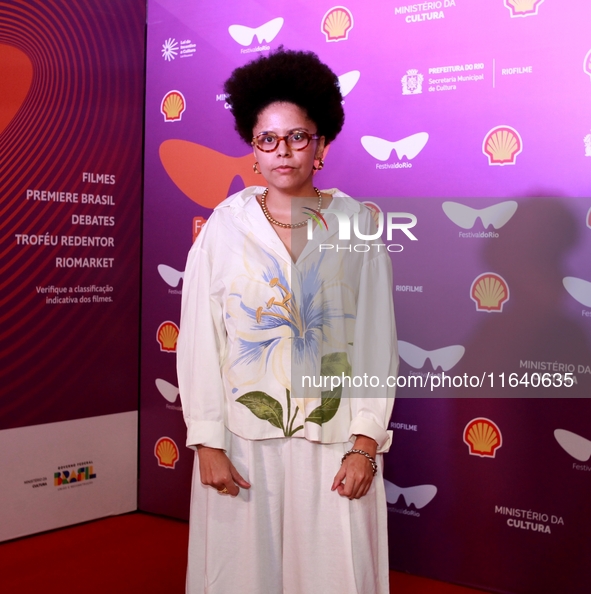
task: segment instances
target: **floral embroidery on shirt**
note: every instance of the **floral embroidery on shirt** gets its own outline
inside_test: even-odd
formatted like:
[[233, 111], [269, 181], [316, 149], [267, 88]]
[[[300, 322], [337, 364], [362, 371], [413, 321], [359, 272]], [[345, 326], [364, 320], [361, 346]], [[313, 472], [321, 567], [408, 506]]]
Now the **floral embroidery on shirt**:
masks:
[[[267, 330], [281, 330], [276, 336], [250, 340], [240, 336], [240, 356], [231, 365], [259, 361], [265, 354], [267, 363], [277, 347], [289, 347], [290, 355], [298, 365], [303, 363], [313, 365], [318, 358], [320, 341], [325, 339], [324, 330], [331, 325], [330, 319], [335, 316], [329, 305], [322, 300], [322, 280], [319, 273], [320, 261], [301, 274], [294, 268], [292, 275], [298, 275], [301, 286], [297, 292], [302, 297], [300, 303], [278, 262], [272, 255], [265, 253], [271, 263], [263, 272], [263, 279], [269, 286], [269, 300], [257, 307], [250, 306], [242, 300], [240, 305], [252, 322], [251, 329], [253, 338]], [[280, 345], [285, 338], [289, 341], [287, 345]]]
[[[262, 391], [252, 391], [236, 399], [260, 419], [267, 421], [276, 427], [283, 430], [284, 436], [289, 437], [304, 428], [303, 424], [293, 428], [294, 423], [299, 411], [299, 406], [296, 406], [292, 417], [291, 412], [292, 400], [290, 391], [286, 389], [286, 418], [284, 423], [284, 414], [283, 407], [279, 401]], [[333, 389], [321, 392], [320, 404], [305, 418], [305, 422], [311, 422], [321, 425], [331, 420], [336, 414], [340, 404], [343, 386], [341, 384]], [[350, 376], [351, 370], [346, 353], [332, 353], [322, 357], [320, 376]]]
[[291, 392], [291, 374], [299, 375], [292, 367], [313, 376], [350, 374], [350, 367], [346, 353], [333, 353], [320, 357], [321, 343], [326, 340], [326, 331], [331, 325], [331, 319], [338, 315], [325, 300], [322, 289], [323, 280], [320, 274], [321, 259], [302, 271], [294, 267], [291, 272], [296, 284], [295, 291], [276, 259], [266, 252], [270, 264], [263, 271], [262, 277], [268, 288], [262, 304], [246, 304], [241, 297], [240, 307], [251, 321], [250, 329], [247, 336], [239, 335], [240, 355], [231, 366], [259, 364], [263, 373], [273, 373], [286, 389], [285, 410], [279, 401], [263, 391], [251, 391], [236, 399], [259, 418], [282, 430], [285, 436], [291, 436], [303, 428], [303, 424], [294, 428], [294, 423], [299, 411], [312, 401], [318, 404], [304, 420], [321, 425], [334, 417], [339, 407], [342, 387], [321, 392], [321, 398], [293, 398]]

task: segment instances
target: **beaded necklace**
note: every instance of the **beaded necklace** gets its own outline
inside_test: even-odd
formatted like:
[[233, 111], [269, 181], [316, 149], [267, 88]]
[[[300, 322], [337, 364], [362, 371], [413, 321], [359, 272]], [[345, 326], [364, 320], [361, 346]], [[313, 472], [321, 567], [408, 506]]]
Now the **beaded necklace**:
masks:
[[[266, 188], [262, 194], [260, 204], [263, 212], [268, 221], [277, 226], [284, 228], [298, 228], [303, 226], [307, 224], [307, 220], [297, 223], [293, 224], [283, 223], [273, 218], [270, 214], [267, 208], [266, 203], [266, 199], [269, 189], [270, 188]], [[322, 195], [318, 189], [315, 186], [314, 189], [319, 199], [317, 209], [320, 212], [322, 205]]]

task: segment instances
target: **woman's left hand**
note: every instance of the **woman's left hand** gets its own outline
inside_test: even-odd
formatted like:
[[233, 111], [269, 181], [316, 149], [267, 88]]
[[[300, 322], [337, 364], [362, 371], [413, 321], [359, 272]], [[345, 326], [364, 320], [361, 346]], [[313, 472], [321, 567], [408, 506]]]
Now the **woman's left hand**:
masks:
[[[331, 490], [336, 490], [342, 496], [351, 499], [358, 499], [366, 495], [369, 490], [374, 477], [372, 466], [369, 460], [363, 455], [354, 453], [346, 457], [341, 466], [334, 479]], [[375, 459], [377, 448], [377, 443], [371, 438], [364, 436], [358, 436], [352, 449], [358, 449], [366, 452]]]

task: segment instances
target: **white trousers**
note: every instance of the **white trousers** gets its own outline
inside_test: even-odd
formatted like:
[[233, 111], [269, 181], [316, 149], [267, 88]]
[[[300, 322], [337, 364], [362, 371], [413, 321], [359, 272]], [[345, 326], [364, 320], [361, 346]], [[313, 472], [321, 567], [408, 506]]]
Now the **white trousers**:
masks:
[[236, 469], [251, 485], [251, 489], [241, 489], [237, 498], [219, 494], [216, 489], [201, 485], [198, 460], [196, 455], [193, 476], [187, 582], [187, 594], [388, 594], [387, 512], [380, 457], [378, 472], [367, 495], [358, 500], [350, 500], [331, 490], [332, 481], [340, 466], [342, 455], [350, 448], [350, 444], [316, 444], [301, 438], [290, 438], [249, 441], [227, 432], [227, 452]]

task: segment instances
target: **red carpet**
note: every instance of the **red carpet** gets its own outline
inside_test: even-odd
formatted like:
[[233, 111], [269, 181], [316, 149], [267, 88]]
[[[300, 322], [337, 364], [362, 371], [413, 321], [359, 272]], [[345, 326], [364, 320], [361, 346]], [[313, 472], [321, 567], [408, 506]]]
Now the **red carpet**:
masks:
[[[141, 513], [123, 515], [0, 544], [0, 593], [5, 594], [54, 594], [68, 592], [81, 592], [88, 594], [183, 594], [188, 532], [187, 523]], [[478, 591], [417, 577], [391, 572], [391, 592], [397, 594], [478, 594]]]

